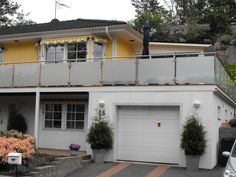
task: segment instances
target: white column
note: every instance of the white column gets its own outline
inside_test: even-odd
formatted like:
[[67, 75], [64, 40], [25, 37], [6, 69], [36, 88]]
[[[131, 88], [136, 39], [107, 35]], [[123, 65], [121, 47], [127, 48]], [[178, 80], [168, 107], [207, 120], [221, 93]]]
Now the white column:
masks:
[[34, 136], [36, 139], [36, 147], [38, 147], [39, 130], [39, 117], [40, 101], [40, 95], [39, 88], [36, 88], [36, 92], [35, 107], [35, 118], [34, 122], [35, 120], [34, 127]]

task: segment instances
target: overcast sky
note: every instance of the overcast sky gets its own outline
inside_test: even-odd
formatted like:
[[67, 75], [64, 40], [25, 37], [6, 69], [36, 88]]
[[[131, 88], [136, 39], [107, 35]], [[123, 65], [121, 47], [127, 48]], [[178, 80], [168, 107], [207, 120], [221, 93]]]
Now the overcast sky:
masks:
[[[63, 3], [71, 7], [69, 8], [62, 8], [57, 10], [57, 19], [62, 20], [67, 20], [80, 18], [95, 19], [119, 20], [124, 21], [128, 21], [134, 18], [135, 14], [134, 8], [131, 4], [131, 0], [60, 0], [59, 2]], [[54, 18], [54, 8], [55, 0], [12, 0], [21, 4], [21, 8], [25, 13], [28, 12], [30, 13], [29, 18], [38, 23], [49, 22]]]

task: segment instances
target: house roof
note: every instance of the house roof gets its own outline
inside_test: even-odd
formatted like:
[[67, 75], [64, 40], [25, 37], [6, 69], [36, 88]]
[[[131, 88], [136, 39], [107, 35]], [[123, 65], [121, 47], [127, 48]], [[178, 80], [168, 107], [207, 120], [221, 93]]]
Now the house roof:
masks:
[[54, 19], [50, 22], [49, 23], [45, 23], [29, 25], [20, 26], [4, 27], [0, 27], [0, 36], [3, 35], [7, 35], [25, 33], [39, 32], [46, 31], [65, 30], [69, 29], [86, 28], [98, 27], [107, 26], [122, 25], [127, 23], [123, 21], [109, 20], [100, 20], [86, 19], [82, 19], [78, 18], [80, 19], [65, 21], [60, 21], [56, 19]]

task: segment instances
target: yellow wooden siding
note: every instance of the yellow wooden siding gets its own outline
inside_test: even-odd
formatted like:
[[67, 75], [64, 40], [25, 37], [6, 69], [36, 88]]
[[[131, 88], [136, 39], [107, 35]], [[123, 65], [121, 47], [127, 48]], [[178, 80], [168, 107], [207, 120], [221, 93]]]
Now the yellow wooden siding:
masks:
[[105, 50], [105, 56], [107, 59], [111, 59], [112, 55], [112, 40], [108, 39], [107, 40], [107, 44], [106, 42], [105, 48], [106, 52]]
[[[150, 55], [160, 53], [170, 53], [187, 52], [185, 53], [190, 52], [194, 52], [196, 53], [203, 52], [206, 47], [198, 46], [174, 46], [170, 44], [171, 45], [165, 45], [160, 44], [156, 45], [149, 45], [149, 51]], [[140, 55], [142, 54], [143, 46], [141, 45], [135, 47], [135, 55]]]
[[37, 60], [37, 47], [35, 42], [26, 42], [28, 43], [24, 43], [6, 44], [4, 47], [3, 59], [5, 63], [20, 62], [36, 62]]
[[126, 56], [129, 57], [133, 56], [133, 52], [132, 45], [129, 43], [120, 38], [117, 38], [117, 57], [122, 57]]

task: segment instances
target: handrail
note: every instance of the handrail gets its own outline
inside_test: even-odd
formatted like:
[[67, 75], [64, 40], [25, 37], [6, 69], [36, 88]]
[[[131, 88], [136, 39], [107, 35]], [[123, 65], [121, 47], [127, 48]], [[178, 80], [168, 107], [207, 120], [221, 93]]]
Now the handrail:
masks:
[[103, 57], [87, 58], [69, 59], [65, 59], [53, 61], [40, 60], [34, 61], [27, 61], [5, 62], [3, 61], [0, 65], [17, 64], [28, 64], [47, 63], [52, 63], [69, 62], [67, 63], [74, 62], [84, 62], [85, 60], [89, 62], [89, 61], [104, 60], [120, 60], [124, 59], [128, 60], [135, 59], [157, 59], [156, 57], [194, 57], [190, 55], [196, 55], [211, 56], [216, 55], [216, 52], [178, 52], [176, 53], [153, 53], [150, 55], [141, 55], [125, 56], [107, 57]]

